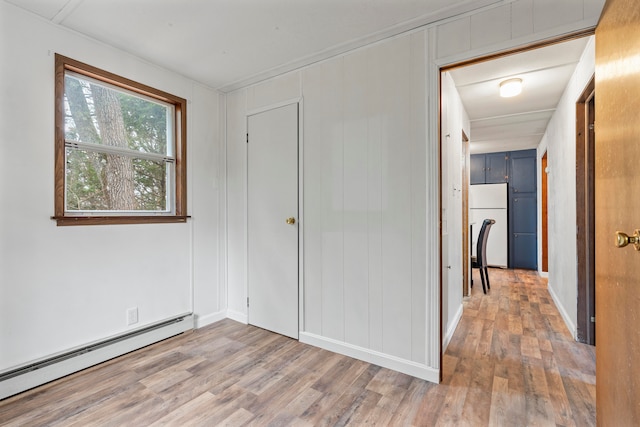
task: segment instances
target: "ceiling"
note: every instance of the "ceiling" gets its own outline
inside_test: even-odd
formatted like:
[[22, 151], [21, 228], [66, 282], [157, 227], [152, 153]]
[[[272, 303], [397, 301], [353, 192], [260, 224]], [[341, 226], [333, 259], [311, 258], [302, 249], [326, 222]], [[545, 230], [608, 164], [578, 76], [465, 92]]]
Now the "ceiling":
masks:
[[473, 10], [503, 0], [4, 0], [45, 19], [113, 46], [168, 69], [225, 92], [281, 73], [426, 24]]
[[[455, 83], [471, 122], [470, 137], [472, 153], [492, 152], [509, 150], [513, 151], [537, 147], [568, 83], [587, 45], [589, 37], [583, 38], [493, 60], [451, 70], [451, 75]], [[499, 82], [515, 77], [523, 79], [523, 92], [514, 98], [500, 98], [499, 93]]]
[[[502, 1], [498, 0], [4, 0], [56, 24], [98, 40], [214, 88], [227, 92], [397, 34], [437, 21]], [[484, 152], [536, 148], [587, 42], [582, 39], [466, 67], [450, 71], [471, 120], [471, 152]], [[524, 92], [516, 98], [504, 99], [498, 96], [498, 82], [510, 77], [521, 77], [524, 81]]]

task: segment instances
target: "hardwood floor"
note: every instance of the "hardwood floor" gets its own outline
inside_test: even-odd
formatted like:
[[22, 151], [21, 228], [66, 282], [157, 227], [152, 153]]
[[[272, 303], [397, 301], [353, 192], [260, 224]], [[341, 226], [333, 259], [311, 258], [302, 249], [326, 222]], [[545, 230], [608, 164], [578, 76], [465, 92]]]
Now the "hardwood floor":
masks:
[[546, 289], [546, 282], [532, 272], [490, 269], [491, 290], [489, 295], [483, 296], [477, 270], [473, 271], [476, 287], [465, 304], [463, 316], [443, 359], [443, 383], [438, 385], [320, 349], [253, 327], [226, 320], [165, 341], [0, 402], [0, 426], [85, 426], [89, 425], [130, 426], [297, 425], [374, 425], [425, 426], [438, 425], [501, 426], [534, 425], [586, 426], [595, 424], [595, 348], [574, 342], [566, 328]]

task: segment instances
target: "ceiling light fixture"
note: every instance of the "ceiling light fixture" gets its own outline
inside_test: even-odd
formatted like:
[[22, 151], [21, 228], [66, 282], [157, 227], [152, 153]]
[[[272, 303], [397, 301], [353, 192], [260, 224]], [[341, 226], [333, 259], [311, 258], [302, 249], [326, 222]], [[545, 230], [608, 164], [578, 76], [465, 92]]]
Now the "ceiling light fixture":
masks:
[[522, 92], [522, 79], [518, 78], [510, 79], [500, 82], [500, 96], [505, 98], [512, 97], [516, 96]]

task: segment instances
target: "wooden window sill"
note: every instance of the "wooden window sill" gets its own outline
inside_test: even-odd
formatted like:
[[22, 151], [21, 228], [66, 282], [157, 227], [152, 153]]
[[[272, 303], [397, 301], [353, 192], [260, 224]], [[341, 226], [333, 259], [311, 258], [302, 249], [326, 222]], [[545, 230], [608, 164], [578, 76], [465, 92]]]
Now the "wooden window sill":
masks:
[[57, 226], [95, 225], [129, 224], [173, 223], [185, 223], [190, 216], [171, 216], [151, 215], [149, 216], [68, 216], [58, 217], [54, 216], [50, 218], [57, 222]]

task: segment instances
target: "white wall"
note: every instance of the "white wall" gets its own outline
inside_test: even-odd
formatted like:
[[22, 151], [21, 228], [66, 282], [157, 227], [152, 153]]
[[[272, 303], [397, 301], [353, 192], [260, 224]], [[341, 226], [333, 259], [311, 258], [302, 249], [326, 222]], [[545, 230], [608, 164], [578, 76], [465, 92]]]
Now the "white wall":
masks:
[[[44, 21], [0, 1], [0, 54], [2, 61], [0, 80], [0, 279], [0, 371], [179, 314], [194, 311], [199, 325], [224, 317], [225, 298], [220, 279], [224, 272], [220, 267], [220, 193], [225, 184], [217, 166], [224, 161], [218, 120], [223, 105], [217, 92], [178, 75]], [[188, 213], [193, 217], [185, 224], [161, 224], [57, 227], [52, 219], [54, 199], [54, 53], [59, 53], [185, 98], [188, 102]], [[127, 327], [125, 311], [135, 305], [139, 310], [139, 324]]]
[[425, 189], [425, 33], [421, 31], [389, 40], [229, 94], [227, 98], [229, 222], [229, 314], [237, 319], [246, 321], [246, 153], [246, 116], [248, 112], [291, 99], [302, 99], [302, 131], [304, 197], [302, 225], [304, 232], [304, 314], [301, 341], [340, 346], [343, 352], [350, 350], [382, 354], [426, 367], [426, 297], [424, 260], [426, 256], [425, 227], [426, 194]]
[[[549, 289], [572, 335], [576, 337], [577, 307], [577, 287], [576, 202], [576, 175], [575, 171], [576, 161], [576, 102], [593, 76], [595, 68], [595, 44], [592, 36], [548, 126], [538, 149], [538, 158], [541, 159], [546, 149], [548, 156], [548, 251], [549, 266], [548, 267]], [[539, 258], [542, 251], [539, 247]], [[541, 218], [541, 211], [537, 217]], [[541, 183], [539, 178], [539, 189]]]
[[462, 130], [470, 138], [472, 138], [468, 116], [450, 73], [446, 72], [442, 74], [441, 87], [442, 106], [441, 110], [442, 190], [442, 213], [443, 221], [442, 240], [443, 262], [442, 296], [443, 300], [442, 311], [442, 332], [444, 339], [443, 351], [451, 338], [462, 314], [463, 283], [462, 256], [462, 235], [463, 231], [462, 216], [462, 172], [464, 168], [465, 160], [462, 148]]
[[[228, 296], [229, 316], [246, 322], [246, 114], [252, 110], [303, 96], [304, 196], [304, 296], [303, 341], [437, 381], [440, 327], [438, 323], [440, 286], [439, 219], [438, 79], [439, 67], [595, 26], [604, 0], [518, 0], [507, 1], [430, 25], [423, 28], [231, 93], [227, 96]], [[458, 295], [443, 286], [443, 328], [453, 325], [460, 306]]]

